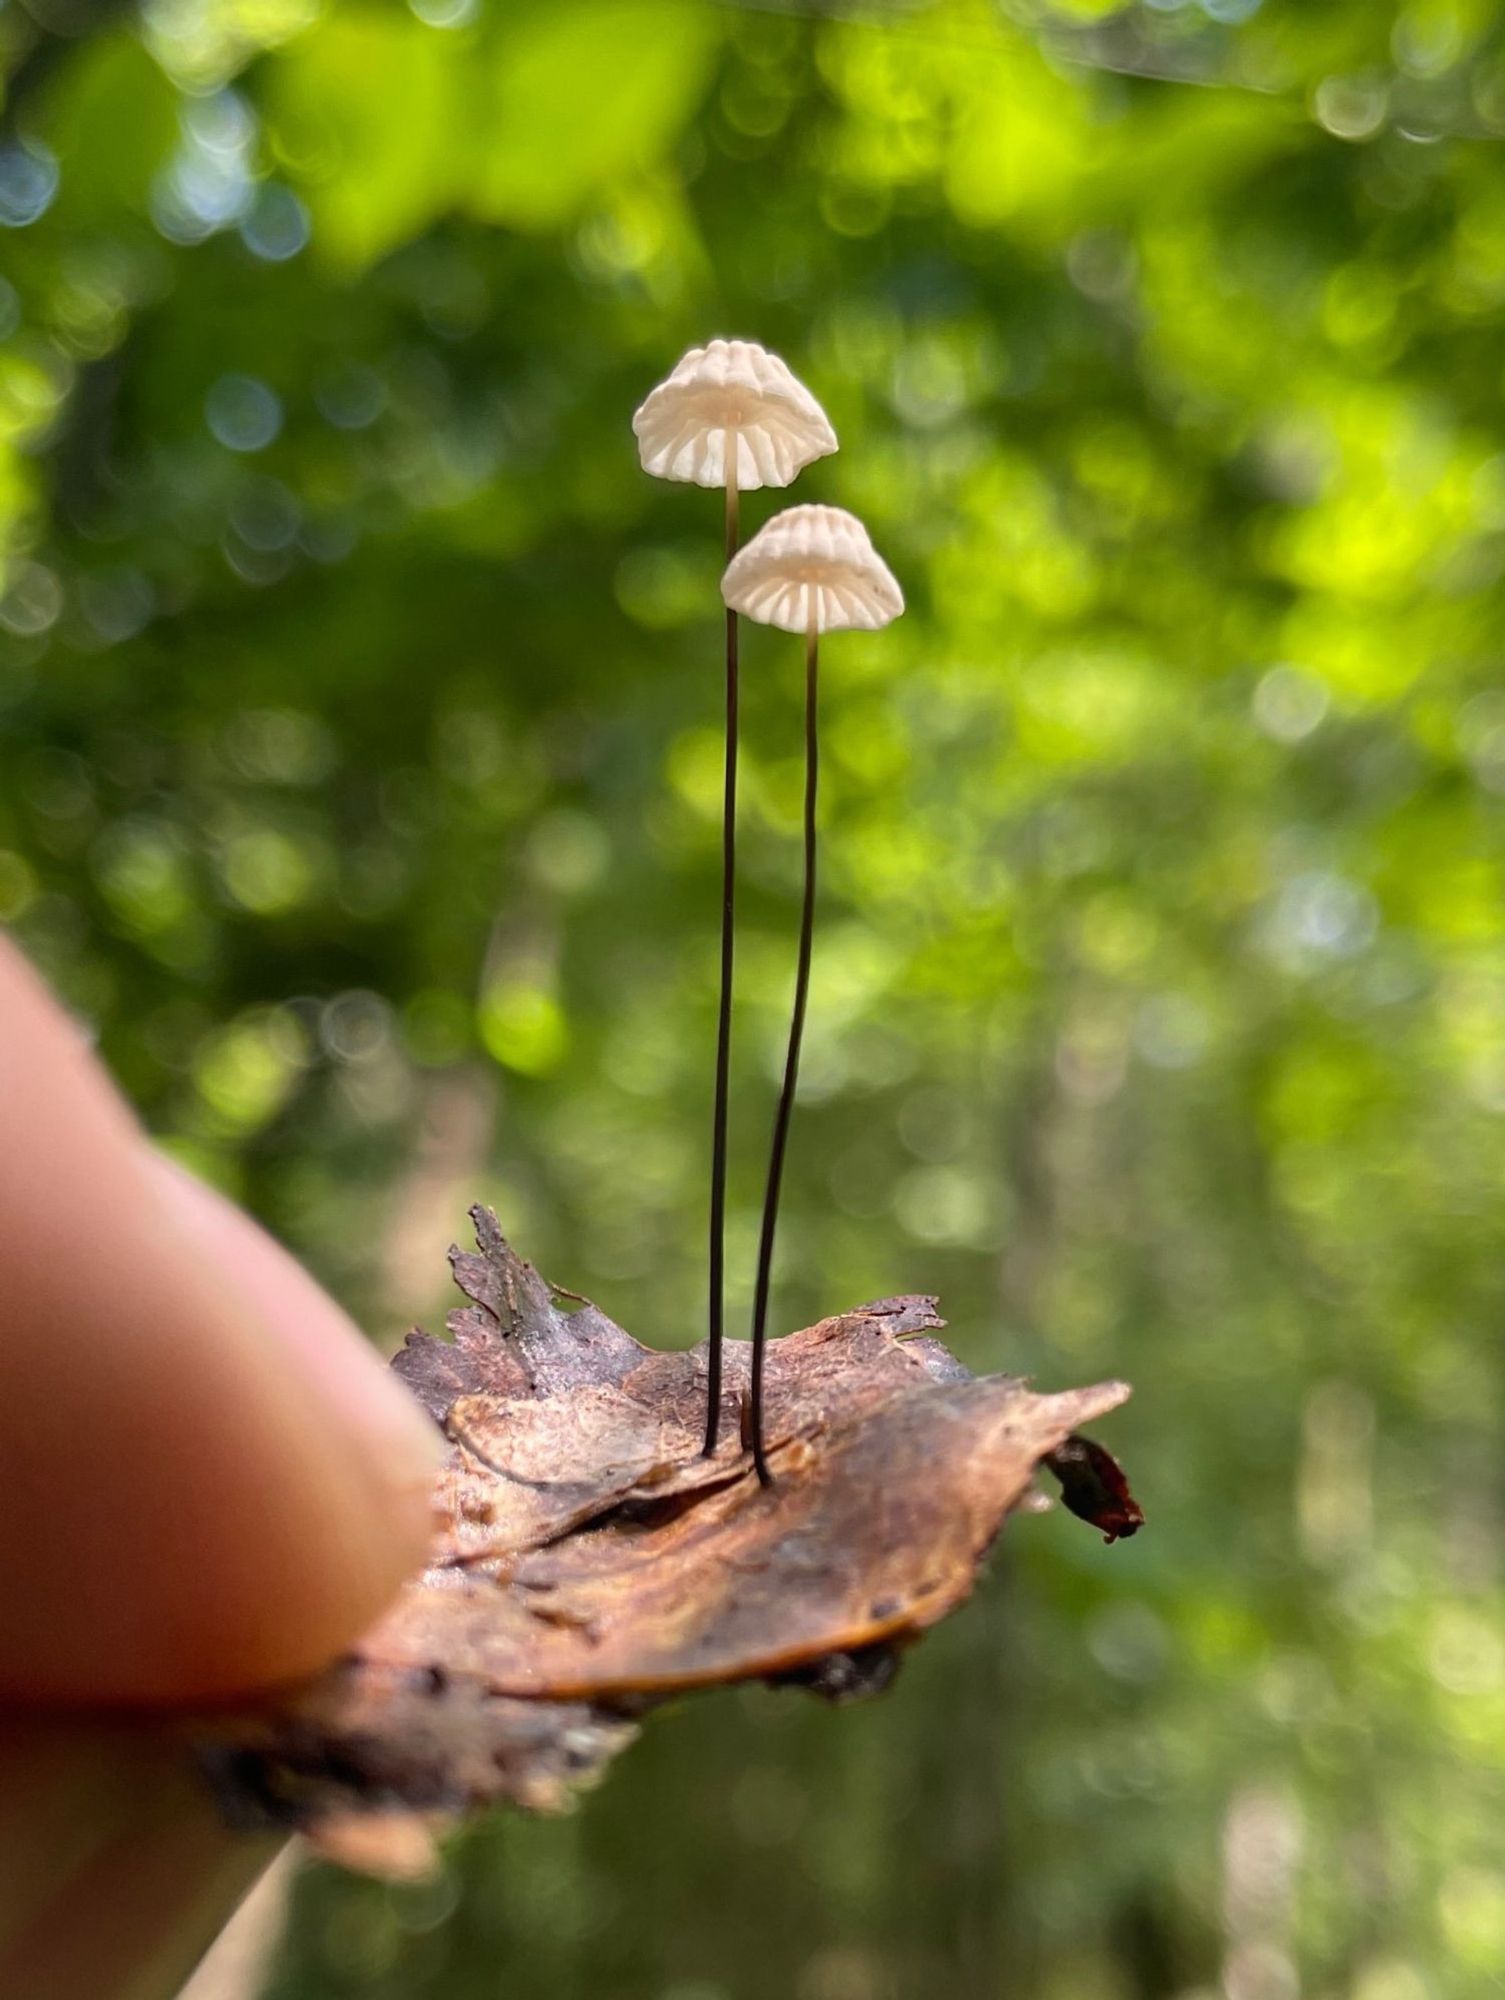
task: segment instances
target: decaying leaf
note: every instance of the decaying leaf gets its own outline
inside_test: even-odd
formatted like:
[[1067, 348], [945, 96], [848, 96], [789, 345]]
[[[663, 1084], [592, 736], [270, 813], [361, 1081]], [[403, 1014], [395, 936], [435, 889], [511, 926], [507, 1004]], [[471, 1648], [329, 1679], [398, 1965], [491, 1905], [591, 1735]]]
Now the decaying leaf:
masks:
[[1061, 1483], [1063, 1503], [1072, 1513], [1101, 1529], [1107, 1543], [1133, 1536], [1144, 1523], [1143, 1511], [1131, 1493], [1125, 1473], [1111, 1453], [1091, 1439], [1074, 1435], [1044, 1457], [1044, 1463]]
[[436, 1493], [438, 1527], [431, 1563], [344, 1662], [277, 1706], [214, 1721], [198, 1731], [198, 1751], [232, 1814], [301, 1828], [330, 1856], [377, 1873], [412, 1873], [426, 1861], [429, 1834], [466, 1809], [501, 1799], [532, 1810], [558, 1809], [627, 1745], [645, 1709], [675, 1692], [758, 1678], [804, 1684], [832, 1698], [874, 1691], [892, 1677], [899, 1650], [964, 1600], [1005, 1515], [1025, 1497], [1041, 1461], [1068, 1465], [1067, 1505], [1084, 1491], [1118, 1511], [1098, 1523], [1128, 1534], [1142, 1519], [1113, 1460], [1074, 1434], [1129, 1394], [1120, 1383], [1040, 1397], [1012, 1377], [973, 1378], [933, 1336], [942, 1324], [929, 1297], [886, 1298], [770, 1344], [767, 1366], [767, 1444], [775, 1486], [762, 1489], [738, 1437], [747, 1344], [728, 1343], [722, 1448], [703, 1458], [706, 1351], [662, 1353], [641, 1345], [588, 1302], [549, 1287], [505, 1242], [490, 1211], [473, 1210], [479, 1253], [452, 1252], [455, 1278], [471, 1303], [449, 1316], [449, 1343], [415, 1332], [393, 1364], [454, 1443]]

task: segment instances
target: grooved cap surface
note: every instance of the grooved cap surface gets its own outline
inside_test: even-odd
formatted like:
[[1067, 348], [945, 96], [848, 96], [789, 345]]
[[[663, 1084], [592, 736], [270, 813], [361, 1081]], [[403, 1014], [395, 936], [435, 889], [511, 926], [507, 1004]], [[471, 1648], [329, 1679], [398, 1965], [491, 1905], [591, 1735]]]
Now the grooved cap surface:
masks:
[[847, 510], [827, 505], [801, 505], [778, 512], [735, 556], [722, 577], [722, 597], [730, 608], [758, 622], [794, 632], [882, 628], [903, 612], [904, 600], [899, 584], [874, 548], [863, 523]]
[[726, 485], [729, 456], [735, 453], [734, 483], [739, 490], [788, 486], [806, 464], [837, 449], [837, 437], [819, 403], [779, 357], [753, 342], [717, 339], [687, 352], [664, 382], [652, 391], [632, 417], [642, 467], [656, 477], [713, 487]]

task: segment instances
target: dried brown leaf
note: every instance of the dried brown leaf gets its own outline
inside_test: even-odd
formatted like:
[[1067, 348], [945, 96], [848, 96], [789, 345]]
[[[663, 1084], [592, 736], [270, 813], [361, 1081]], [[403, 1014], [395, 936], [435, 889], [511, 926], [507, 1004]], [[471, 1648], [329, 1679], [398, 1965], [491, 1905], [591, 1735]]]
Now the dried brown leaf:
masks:
[[[1073, 1434], [1129, 1394], [1121, 1383], [1041, 1397], [1012, 1377], [973, 1378], [932, 1335], [942, 1324], [929, 1297], [889, 1298], [770, 1343], [767, 1360], [767, 1447], [775, 1485], [763, 1490], [737, 1437], [747, 1344], [728, 1343], [722, 1448], [703, 1458], [705, 1349], [670, 1354], [643, 1347], [590, 1303], [553, 1289], [505, 1243], [489, 1210], [473, 1210], [479, 1252], [452, 1252], [454, 1275], [470, 1303], [450, 1316], [448, 1343], [416, 1332], [393, 1364], [454, 1444], [436, 1493], [438, 1529], [431, 1563], [343, 1663], [276, 1706], [208, 1723], [198, 1734], [200, 1753], [232, 1813], [301, 1827], [333, 1858], [383, 1874], [421, 1868], [433, 1834], [458, 1812], [499, 1799], [535, 1810], [559, 1809], [630, 1741], [643, 1710], [672, 1693], [757, 1678], [800, 1682], [832, 1698], [873, 1691], [891, 1678], [899, 1649], [964, 1600], [1005, 1515], [1025, 1497], [1040, 1461], [1082, 1464]], [[1095, 1445], [1084, 1456], [1100, 1480], [1117, 1466]], [[1126, 1485], [1112, 1494], [1120, 1532], [1133, 1504]]]

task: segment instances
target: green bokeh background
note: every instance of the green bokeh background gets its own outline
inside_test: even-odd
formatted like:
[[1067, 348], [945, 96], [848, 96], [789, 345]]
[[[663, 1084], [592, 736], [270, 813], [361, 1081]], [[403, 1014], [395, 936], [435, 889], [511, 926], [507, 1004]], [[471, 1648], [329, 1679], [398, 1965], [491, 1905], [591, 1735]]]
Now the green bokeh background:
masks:
[[[666, 1344], [699, 1333], [719, 854], [718, 499], [639, 473], [629, 413], [685, 346], [719, 331], [764, 339], [812, 385], [843, 439], [794, 492], [860, 511], [911, 599], [904, 621], [827, 647], [822, 922], [775, 1308], [784, 1327], [889, 1291], [938, 1289], [963, 1357], [1059, 1385], [1124, 1373], [1139, 1393], [1111, 1427], [1152, 1525], [1113, 1551], [1061, 1513], [1012, 1525], [982, 1594], [872, 1707], [831, 1714], [792, 1695], [722, 1695], [668, 1714], [569, 1821], [494, 1820], [464, 1837], [442, 1884], [398, 1891], [311, 1869], [264, 1987], [271, 2000], [1472, 2000], [1505, 1984], [1505, 1655], [1501, 1579], [1505, 1126], [1505, 10], [1491, 0], [1059, 0], [738, 7], [691, 0], [151, 0], [138, 18], [69, 0], [6, 0], [0, 187], [0, 913], [58, 984], [164, 1143], [265, 1216], [384, 1341], [444, 1308], [443, 1248], [481, 1197], [543, 1269]], [[799, 647], [749, 632], [730, 1309], [744, 1317], [798, 899]]]

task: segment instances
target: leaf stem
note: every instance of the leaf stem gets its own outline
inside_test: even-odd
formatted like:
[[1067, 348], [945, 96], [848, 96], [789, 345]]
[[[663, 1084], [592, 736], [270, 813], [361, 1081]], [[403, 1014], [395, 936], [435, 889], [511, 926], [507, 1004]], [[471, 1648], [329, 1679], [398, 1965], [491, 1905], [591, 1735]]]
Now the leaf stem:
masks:
[[[709, 1235], [709, 1272], [707, 1410], [704, 1456], [714, 1455], [720, 1428], [724, 1326], [724, 1276], [728, 1114], [733, 985], [737, 766], [739, 730], [738, 614], [728, 606], [725, 612], [725, 678], [726, 698], [720, 982], [714, 1100]], [[726, 559], [729, 564], [739, 545], [739, 503], [736, 437], [728, 440], [725, 522]]]
[[759, 1481], [766, 1488], [773, 1483], [766, 1456], [764, 1433], [764, 1369], [767, 1317], [775, 1235], [785, 1155], [795, 1096], [811, 969], [816, 891], [816, 816], [818, 773], [818, 634], [812, 622], [806, 641], [804, 847], [804, 887], [794, 999], [782, 1087], [775, 1120], [763, 1211], [753, 1315], [750, 1411], [753, 1455]]

